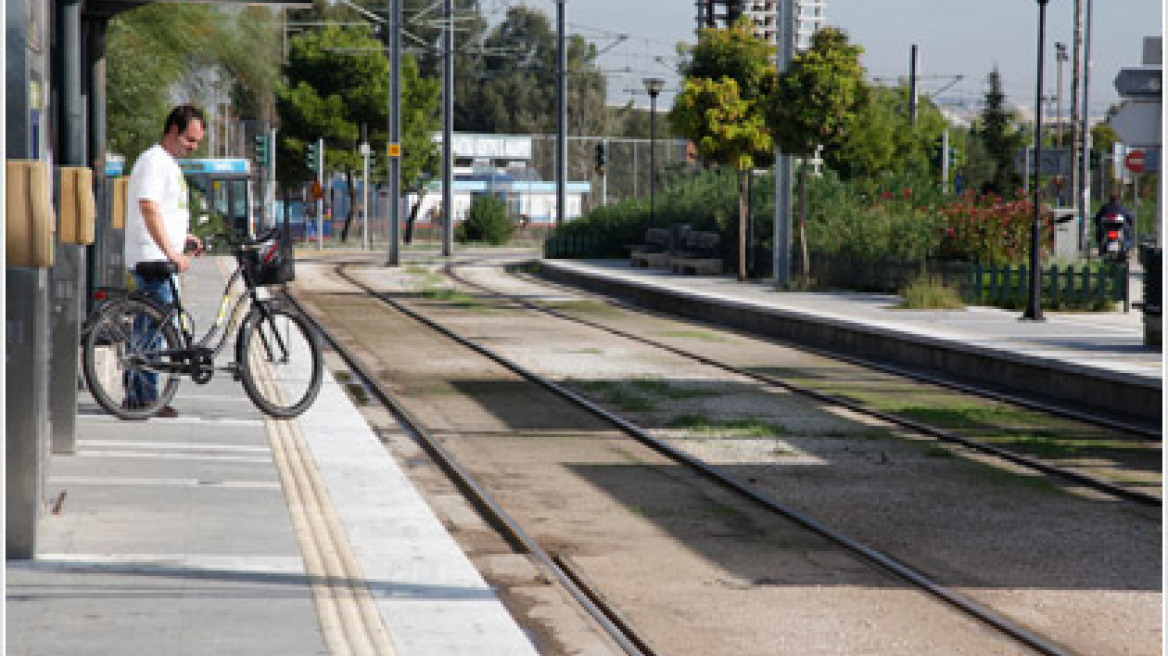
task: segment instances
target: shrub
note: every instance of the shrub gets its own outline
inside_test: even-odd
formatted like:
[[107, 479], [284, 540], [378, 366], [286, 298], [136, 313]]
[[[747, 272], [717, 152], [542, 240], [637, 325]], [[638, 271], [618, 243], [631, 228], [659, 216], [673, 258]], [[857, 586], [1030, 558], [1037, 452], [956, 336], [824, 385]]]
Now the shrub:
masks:
[[921, 275], [908, 284], [903, 293], [904, 300], [899, 307], [906, 309], [963, 309], [965, 306], [957, 290], [945, 284], [943, 280], [938, 276]]
[[494, 245], [503, 245], [509, 241], [516, 228], [515, 224], [508, 215], [505, 202], [500, 198], [490, 195], [480, 195], [473, 200], [467, 219], [457, 226], [456, 237], [459, 242], [482, 242]]
[[[939, 255], [945, 258], [979, 262], [985, 264], [998, 264], [1022, 262], [1029, 256], [1034, 205], [1021, 191], [1012, 200], [991, 194], [979, 197], [969, 191], [939, 210], [946, 219], [940, 242]], [[1048, 249], [1053, 239], [1051, 217], [1048, 212], [1043, 223], [1043, 243]]]

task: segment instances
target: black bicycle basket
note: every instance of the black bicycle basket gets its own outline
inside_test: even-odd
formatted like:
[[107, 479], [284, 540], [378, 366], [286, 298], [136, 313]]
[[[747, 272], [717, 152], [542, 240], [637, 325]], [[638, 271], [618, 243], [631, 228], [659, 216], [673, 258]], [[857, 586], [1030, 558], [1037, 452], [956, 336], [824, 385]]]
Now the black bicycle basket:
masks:
[[255, 250], [246, 254], [245, 261], [250, 277], [255, 285], [260, 286], [277, 285], [289, 282], [295, 279], [294, 262], [294, 257], [291, 251], [291, 244], [287, 240], [275, 237], [260, 244]]

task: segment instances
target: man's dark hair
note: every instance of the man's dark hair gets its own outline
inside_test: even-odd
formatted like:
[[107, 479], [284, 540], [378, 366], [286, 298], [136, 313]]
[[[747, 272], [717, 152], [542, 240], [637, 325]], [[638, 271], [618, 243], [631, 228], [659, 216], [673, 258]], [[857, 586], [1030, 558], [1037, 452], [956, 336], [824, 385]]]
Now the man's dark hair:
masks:
[[206, 122], [202, 110], [194, 105], [184, 104], [175, 107], [168, 115], [164, 126], [163, 135], [167, 134], [173, 126], [177, 127], [180, 134], [184, 132], [191, 121], [197, 119], [205, 126]]

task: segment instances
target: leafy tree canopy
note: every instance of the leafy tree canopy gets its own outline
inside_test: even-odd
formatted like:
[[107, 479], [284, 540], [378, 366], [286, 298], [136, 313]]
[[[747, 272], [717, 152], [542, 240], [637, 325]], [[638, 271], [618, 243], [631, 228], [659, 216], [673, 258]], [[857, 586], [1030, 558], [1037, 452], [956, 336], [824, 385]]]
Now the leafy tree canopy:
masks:
[[740, 97], [749, 101], [755, 101], [771, 93], [775, 83], [775, 70], [773, 64], [774, 48], [754, 35], [750, 21], [743, 16], [729, 29], [704, 28], [700, 30], [698, 43], [680, 65], [680, 73], [686, 78], [700, 78], [716, 80], [726, 77], [733, 79], [737, 85]]
[[810, 155], [819, 144], [834, 150], [843, 143], [856, 121], [859, 109], [866, 103], [867, 91], [859, 58], [863, 48], [848, 43], [846, 34], [836, 28], [823, 28], [813, 36], [811, 48], [793, 58], [788, 68], [778, 79], [777, 89], [770, 99], [768, 110], [780, 149], [789, 154]]
[[[351, 171], [360, 167], [360, 156], [356, 149], [362, 124], [367, 126], [370, 143], [385, 145], [388, 132], [388, 94], [389, 66], [386, 54], [367, 26], [345, 28], [333, 27], [297, 35], [290, 40], [288, 61], [284, 70], [286, 80], [276, 91], [282, 134], [279, 171], [297, 180], [312, 177], [305, 164], [307, 144], [323, 137], [326, 147], [326, 166]], [[432, 171], [436, 158], [436, 150], [429, 137], [437, 128], [439, 83], [419, 77], [416, 61], [404, 55], [402, 69], [402, 177], [407, 185], [414, 184], [425, 170]], [[379, 147], [379, 163], [384, 165], [384, 147]]]

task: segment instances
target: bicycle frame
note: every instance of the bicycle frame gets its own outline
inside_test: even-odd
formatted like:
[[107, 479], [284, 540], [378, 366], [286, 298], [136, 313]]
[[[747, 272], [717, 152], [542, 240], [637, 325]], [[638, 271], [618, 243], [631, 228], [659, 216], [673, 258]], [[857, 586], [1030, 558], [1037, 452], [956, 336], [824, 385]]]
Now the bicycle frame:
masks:
[[[229, 336], [233, 333], [245, 313], [240, 311], [245, 308], [257, 308], [266, 320], [270, 316], [266, 310], [265, 301], [258, 298], [257, 287], [244, 280], [245, 290], [233, 296], [231, 289], [244, 275], [244, 265], [237, 255], [237, 266], [226, 282], [215, 319], [204, 334], [196, 341], [192, 341], [193, 335], [183, 328], [182, 320], [190, 316], [184, 307], [173, 277], [168, 280], [175, 302], [165, 305], [166, 312], [160, 326], [171, 322], [178, 327], [182, 344], [180, 348], [158, 350], [149, 352], [149, 360], [137, 364], [146, 370], [171, 374], [205, 375], [209, 372], [200, 368], [204, 362], [211, 365], [208, 369], [234, 373], [237, 362], [220, 367], [214, 367], [214, 362], [221, 354]], [[265, 349], [271, 354], [271, 347], [264, 338]], [[283, 353], [288, 352], [283, 344], [279, 344]], [[218, 341], [211, 345], [218, 332]], [[147, 339], [152, 339], [157, 335], [150, 335]], [[158, 303], [151, 297], [151, 302]]]

